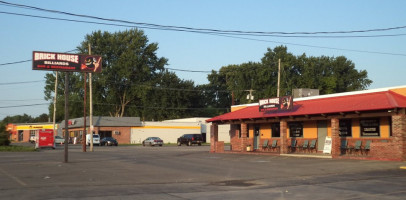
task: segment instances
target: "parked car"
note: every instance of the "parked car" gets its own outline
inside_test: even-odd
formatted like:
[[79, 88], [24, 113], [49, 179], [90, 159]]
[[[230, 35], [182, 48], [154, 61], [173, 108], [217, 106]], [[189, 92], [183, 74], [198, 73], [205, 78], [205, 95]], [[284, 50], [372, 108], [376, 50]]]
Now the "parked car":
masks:
[[183, 144], [190, 146], [194, 144], [198, 144], [200, 147], [203, 142], [203, 138], [201, 134], [185, 134], [183, 135], [177, 139], [177, 145], [180, 146]]
[[157, 145], [162, 146], [163, 144], [163, 140], [158, 137], [149, 137], [147, 138], [142, 142], [143, 146], [148, 145], [153, 146]]
[[[98, 134], [93, 134], [93, 145], [97, 145], [100, 146], [100, 138]], [[86, 137], [86, 145], [90, 145], [90, 134], [87, 134]]]
[[60, 136], [55, 136], [55, 144], [64, 144], [65, 140], [65, 139]]
[[31, 135], [29, 139], [30, 144], [31, 143], [35, 143], [36, 139], [35, 135]]
[[104, 138], [100, 140], [100, 145], [102, 146], [106, 145], [107, 146], [111, 146], [115, 145], [113, 146], [118, 146], [118, 144], [117, 140], [111, 137], [104, 137]]

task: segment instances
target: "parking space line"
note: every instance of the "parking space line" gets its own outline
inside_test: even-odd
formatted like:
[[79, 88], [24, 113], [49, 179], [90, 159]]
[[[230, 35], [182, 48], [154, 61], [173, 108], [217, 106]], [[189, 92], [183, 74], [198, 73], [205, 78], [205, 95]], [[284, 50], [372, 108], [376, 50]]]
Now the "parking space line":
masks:
[[14, 180], [22, 186], [26, 186], [27, 185], [26, 183], [22, 181], [18, 178], [8, 173], [1, 168], [0, 167], [0, 172], [6, 176]]

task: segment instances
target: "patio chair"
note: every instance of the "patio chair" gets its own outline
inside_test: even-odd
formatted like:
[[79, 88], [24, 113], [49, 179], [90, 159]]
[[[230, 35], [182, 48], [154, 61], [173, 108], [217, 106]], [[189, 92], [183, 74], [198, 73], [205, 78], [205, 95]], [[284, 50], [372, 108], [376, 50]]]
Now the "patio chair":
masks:
[[342, 154], [346, 153], [349, 149], [347, 140], [342, 140], [341, 142], [340, 151], [341, 149], [341, 154]]
[[277, 140], [273, 140], [273, 141], [270, 147], [272, 150], [280, 147], [277, 146]]
[[357, 140], [354, 147], [353, 146], [353, 150], [356, 151], [354, 152], [361, 151], [362, 140], [361, 142], [361, 140]]
[[362, 151], [367, 152], [371, 151], [370, 150], [370, 144], [372, 141], [371, 140], [367, 140], [366, 143], [366, 144], [362, 150], [361, 148], [361, 154], [362, 152]]
[[264, 142], [262, 146], [263, 149], [268, 149], [269, 150], [268, 140], [264, 140]]
[[288, 150], [289, 148], [291, 153], [292, 152], [296, 150], [297, 146], [296, 147], [297, 143], [297, 140], [295, 139], [291, 139], [291, 144], [292, 145], [288, 146]]
[[316, 144], [317, 140], [315, 139], [313, 139], [310, 144], [309, 149], [308, 147], [309, 151], [313, 151], [313, 149], [316, 149]]
[[303, 144], [299, 147], [304, 153], [307, 148], [308, 150], [309, 145], [309, 141], [308, 140], [304, 140]]

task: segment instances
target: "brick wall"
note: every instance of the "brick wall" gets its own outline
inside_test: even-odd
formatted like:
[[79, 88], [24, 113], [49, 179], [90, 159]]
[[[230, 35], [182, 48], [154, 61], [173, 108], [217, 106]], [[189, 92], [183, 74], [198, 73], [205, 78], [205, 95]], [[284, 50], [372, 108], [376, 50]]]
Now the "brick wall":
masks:
[[216, 152], [216, 142], [218, 142], [218, 125], [213, 123], [210, 127], [210, 152]]
[[239, 139], [239, 134], [237, 128], [237, 126], [235, 125], [230, 125], [230, 139], [231, 151], [242, 151], [240, 137]]
[[[333, 142], [334, 148], [338, 150], [339, 153], [333, 154], [333, 158], [363, 159], [374, 160], [402, 161], [406, 160], [405, 150], [406, 140], [406, 116], [403, 114], [400, 114], [392, 116], [392, 136], [389, 138], [343, 138], [337, 137], [333, 138]], [[364, 154], [361, 154], [361, 152], [357, 152], [341, 154], [340, 149], [341, 140], [347, 140], [349, 146], [355, 147], [356, 141], [362, 141], [362, 149], [368, 140], [371, 141], [370, 147], [370, 151], [364, 151]], [[337, 146], [334, 141], [337, 141], [338, 147]]]
[[332, 140], [331, 153], [332, 157], [335, 158], [339, 156], [340, 156], [341, 152], [340, 148], [341, 142], [339, 134], [339, 119], [335, 118], [334, 118], [332, 119], [331, 120], [331, 136]]
[[288, 147], [289, 143], [288, 145], [287, 134], [288, 134], [287, 131], [287, 122], [285, 121], [280, 121], [280, 153], [282, 154], [284, 154], [288, 153]]
[[[116, 139], [119, 144], [130, 144], [131, 136], [131, 128], [129, 127], [95, 127], [95, 133], [98, 134], [100, 130], [101, 131], [112, 131], [112, 137]], [[120, 134], [115, 134], [114, 131], [119, 131]]]

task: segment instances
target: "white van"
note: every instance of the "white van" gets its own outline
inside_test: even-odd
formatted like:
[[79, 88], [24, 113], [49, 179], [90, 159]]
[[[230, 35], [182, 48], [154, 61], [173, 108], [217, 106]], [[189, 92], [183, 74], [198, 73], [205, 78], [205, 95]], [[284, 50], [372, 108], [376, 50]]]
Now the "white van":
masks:
[[[99, 135], [95, 134], [93, 134], [93, 145], [96, 145], [100, 146], [100, 139]], [[86, 145], [90, 145], [90, 134], [87, 134], [86, 137]]]

